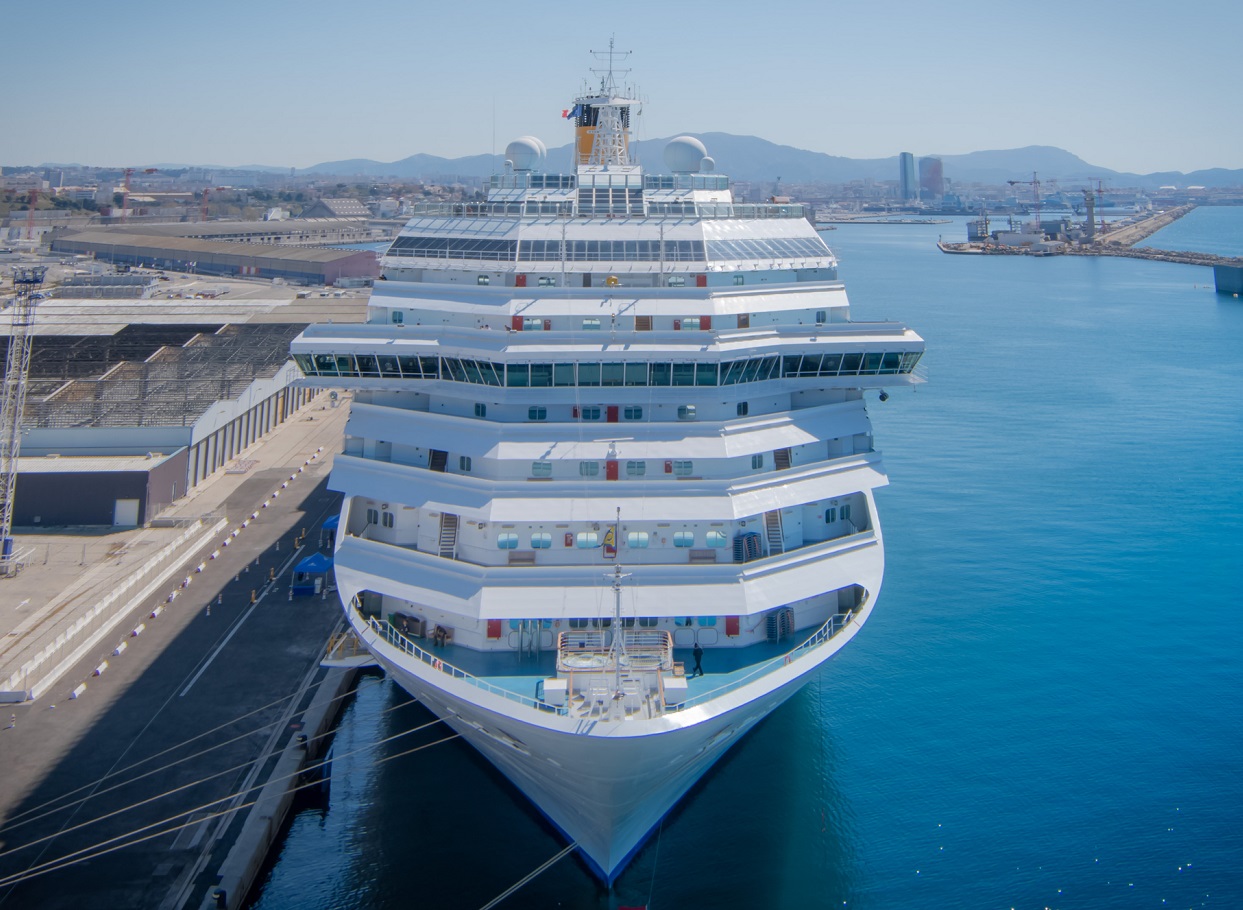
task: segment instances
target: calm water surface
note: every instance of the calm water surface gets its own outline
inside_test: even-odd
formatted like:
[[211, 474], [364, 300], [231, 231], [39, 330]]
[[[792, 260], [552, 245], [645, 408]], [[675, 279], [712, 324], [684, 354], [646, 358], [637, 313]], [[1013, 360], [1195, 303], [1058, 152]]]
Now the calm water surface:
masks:
[[[1209, 269], [1123, 259], [950, 256], [935, 250], [936, 236], [964, 233], [955, 226], [845, 226], [824, 235], [840, 256], [856, 319], [901, 318], [927, 337], [929, 384], [869, 404], [892, 484], [878, 493], [888, 563], [879, 604], [864, 632], [808, 686], [735, 748], [683, 801], [608, 895], [575, 858], [561, 861], [503, 907], [781, 907], [1150, 908], [1243, 906], [1243, 613], [1238, 592], [1243, 553], [1243, 303], [1213, 294]], [[376, 765], [374, 761], [440, 737], [438, 727], [379, 747], [374, 743], [429, 719], [387, 680], [368, 678], [340, 728], [336, 771], [329, 808], [299, 814], [254, 906], [267, 910], [319, 908], [480, 907], [559, 850], [562, 844], [519, 795], [459, 740]], [[1243, 251], [1243, 209], [1202, 209], [1151, 238], [1154, 246]]]

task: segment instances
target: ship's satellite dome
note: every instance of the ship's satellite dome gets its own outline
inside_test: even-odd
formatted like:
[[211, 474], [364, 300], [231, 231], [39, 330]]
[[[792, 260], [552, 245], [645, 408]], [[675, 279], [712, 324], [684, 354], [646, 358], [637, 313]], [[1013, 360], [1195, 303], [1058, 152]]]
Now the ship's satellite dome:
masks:
[[697, 139], [690, 136], [680, 136], [669, 141], [664, 150], [663, 156], [667, 167], [674, 173], [693, 173], [699, 171], [701, 163], [707, 156], [706, 147]]
[[715, 171], [715, 162], [713, 158], [705, 156], [701, 161], [700, 167], [700, 171], [704, 173], [711, 173]]
[[543, 142], [534, 136], [523, 136], [509, 143], [505, 151], [505, 158], [512, 163], [515, 170], [524, 171], [531, 171], [546, 157], [547, 149]]

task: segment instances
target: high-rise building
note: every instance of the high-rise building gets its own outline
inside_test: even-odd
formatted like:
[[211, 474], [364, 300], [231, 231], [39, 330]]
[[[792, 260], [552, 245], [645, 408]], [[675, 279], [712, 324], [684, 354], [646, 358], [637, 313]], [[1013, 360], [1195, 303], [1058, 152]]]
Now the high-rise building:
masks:
[[934, 157], [926, 157], [919, 160], [919, 170], [920, 192], [921, 198], [937, 198], [943, 196], [945, 183], [943, 169], [943, 164], [940, 158]]
[[905, 202], [917, 198], [917, 188], [915, 172], [915, 160], [913, 154], [908, 152], [902, 152], [899, 156], [899, 198]]

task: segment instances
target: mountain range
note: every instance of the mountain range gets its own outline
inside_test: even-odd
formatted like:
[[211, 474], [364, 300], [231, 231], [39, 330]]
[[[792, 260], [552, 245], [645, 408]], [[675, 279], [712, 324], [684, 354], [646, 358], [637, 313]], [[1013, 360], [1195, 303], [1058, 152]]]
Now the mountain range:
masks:
[[[1140, 175], [1092, 165], [1066, 150], [1049, 146], [1030, 146], [1016, 149], [981, 151], [957, 155], [938, 155], [949, 183], [1002, 184], [1009, 180], [1026, 181], [1034, 171], [1042, 182], [1056, 180], [1067, 190], [1094, 185], [1098, 179], [1114, 187], [1153, 189], [1164, 185], [1219, 187], [1243, 185], [1243, 169], [1209, 169], [1186, 173], [1171, 171]], [[898, 174], [898, 157], [863, 159], [848, 158], [781, 145], [757, 137], [711, 132], [692, 135], [701, 140], [716, 163], [716, 170], [737, 180], [771, 184], [779, 179], [782, 184], [842, 184], [857, 180], [896, 181]], [[326, 162], [302, 169], [298, 173], [447, 182], [465, 177], [482, 178], [500, 171], [503, 155], [476, 155], [454, 158], [417, 154], [387, 164], [365, 158]], [[656, 171], [665, 171], [662, 152], [670, 137], [632, 142], [632, 147], [640, 161]], [[550, 149], [545, 167], [550, 173], [571, 171], [571, 144]]]

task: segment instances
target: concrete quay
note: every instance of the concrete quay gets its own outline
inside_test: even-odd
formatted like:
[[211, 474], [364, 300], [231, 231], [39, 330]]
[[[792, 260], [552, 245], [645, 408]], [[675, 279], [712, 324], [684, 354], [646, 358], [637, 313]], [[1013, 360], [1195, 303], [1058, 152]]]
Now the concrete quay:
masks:
[[1071, 255], [1111, 256], [1207, 266], [1231, 265], [1236, 266], [1243, 265], [1243, 259], [1224, 257], [1212, 254], [1186, 251], [1171, 251], [1152, 248], [1136, 248], [1135, 246], [1163, 228], [1176, 221], [1197, 207], [1192, 203], [1154, 214], [1133, 224], [1127, 225], [1099, 236], [1094, 243], [1070, 248], [1066, 252]]
[[[225, 880], [222, 865], [243, 834], [245, 809], [263, 791], [265, 826], [276, 832], [287, 781], [262, 790], [292, 760], [306, 757], [295, 734], [315, 735], [331, 726], [349, 680], [318, 666], [326, 641], [342, 619], [333, 596], [292, 598], [287, 585], [292, 562], [315, 549], [320, 524], [338, 508], [339, 498], [325, 489], [332, 453], [340, 446], [347, 407], [330, 408], [322, 397], [242, 456], [255, 463], [247, 474], [220, 474], [177, 505], [173, 515], [191, 525], [206, 513], [227, 522], [194, 552], [195, 539], [185, 544], [182, 564], [77, 660], [37, 700], [0, 707], [0, 752], [6, 772], [0, 787], [0, 901], [8, 906], [50, 908], [197, 907]], [[91, 604], [159, 550], [158, 539], [139, 546], [140, 530], [122, 534], [31, 536], [22, 542], [45, 549], [44, 558], [4, 584], [25, 585], [15, 602], [4, 587], [3, 615], [26, 611], [17, 625], [47, 603]], [[232, 881], [242, 882], [262, 860], [269, 838], [247, 835], [234, 854]], [[228, 896], [228, 906], [239, 906], [245, 886]]]

